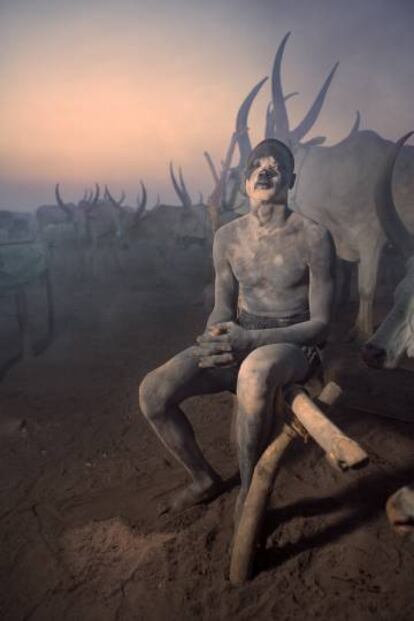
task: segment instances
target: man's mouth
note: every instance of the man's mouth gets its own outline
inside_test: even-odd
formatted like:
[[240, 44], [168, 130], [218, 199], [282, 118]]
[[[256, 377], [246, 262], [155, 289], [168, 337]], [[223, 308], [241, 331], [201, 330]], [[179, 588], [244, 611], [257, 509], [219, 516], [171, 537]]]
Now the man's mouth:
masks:
[[255, 189], [272, 189], [273, 187], [273, 183], [271, 178], [260, 178], [256, 181], [255, 185]]

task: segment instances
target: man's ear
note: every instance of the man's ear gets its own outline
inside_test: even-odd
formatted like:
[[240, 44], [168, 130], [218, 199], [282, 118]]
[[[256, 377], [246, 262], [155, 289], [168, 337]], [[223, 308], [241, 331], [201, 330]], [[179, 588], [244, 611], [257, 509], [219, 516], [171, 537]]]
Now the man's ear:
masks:
[[294, 173], [292, 173], [289, 184], [289, 189], [292, 189], [295, 183], [296, 179], [296, 174]]

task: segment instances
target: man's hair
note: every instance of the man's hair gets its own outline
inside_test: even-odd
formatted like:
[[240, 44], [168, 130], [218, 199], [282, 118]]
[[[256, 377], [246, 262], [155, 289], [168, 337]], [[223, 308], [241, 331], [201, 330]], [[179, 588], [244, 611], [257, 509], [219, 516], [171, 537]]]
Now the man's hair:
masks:
[[251, 151], [246, 164], [245, 175], [245, 179], [249, 179], [254, 167], [253, 165], [254, 161], [263, 157], [274, 156], [278, 161], [283, 163], [290, 174], [294, 172], [295, 163], [293, 154], [287, 145], [276, 139], [266, 139], [261, 142]]

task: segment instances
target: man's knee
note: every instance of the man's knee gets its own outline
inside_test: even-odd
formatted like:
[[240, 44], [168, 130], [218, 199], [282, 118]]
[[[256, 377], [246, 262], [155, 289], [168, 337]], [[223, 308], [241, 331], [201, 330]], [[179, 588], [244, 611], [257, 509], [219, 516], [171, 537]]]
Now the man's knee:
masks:
[[150, 372], [144, 377], [139, 387], [139, 402], [140, 408], [144, 416], [148, 419], [155, 418], [159, 413], [163, 411], [166, 406], [167, 400], [167, 396], [163, 387], [162, 373], [157, 369]]
[[268, 398], [273, 391], [273, 387], [269, 375], [269, 364], [264, 360], [259, 348], [251, 353], [243, 362], [239, 370], [237, 386], [237, 393], [238, 399], [242, 401], [249, 409], [262, 402]]
[[239, 399], [243, 400], [250, 407], [255, 405], [262, 404], [264, 400], [272, 398], [277, 388], [285, 383], [289, 380], [291, 363], [290, 359], [293, 352], [284, 344], [278, 345], [264, 346], [255, 350], [245, 359], [240, 368], [238, 376], [237, 394]]

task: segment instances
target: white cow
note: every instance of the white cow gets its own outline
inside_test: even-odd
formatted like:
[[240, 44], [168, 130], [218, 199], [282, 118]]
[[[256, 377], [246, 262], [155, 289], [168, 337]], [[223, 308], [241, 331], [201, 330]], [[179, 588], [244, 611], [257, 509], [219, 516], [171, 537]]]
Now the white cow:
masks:
[[[377, 368], [395, 368], [404, 354], [414, 358], [414, 238], [406, 229], [399, 216], [394, 203], [392, 193], [392, 174], [397, 157], [404, 143], [412, 133], [409, 133], [399, 140], [391, 151], [376, 188], [376, 204], [378, 218], [390, 242], [401, 251], [406, 260], [406, 274], [395, 290], [393, 306], [377, 330], [364, 346], [362, 350], [363, 358], [368, 365]], [[401, 535], [407, 535], [414, 541], [414, 484], [399, 488], [387, 501], [386, 510], [389, 521], [394, 530]]]

